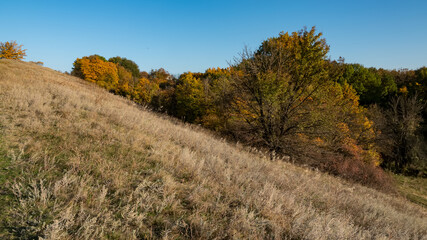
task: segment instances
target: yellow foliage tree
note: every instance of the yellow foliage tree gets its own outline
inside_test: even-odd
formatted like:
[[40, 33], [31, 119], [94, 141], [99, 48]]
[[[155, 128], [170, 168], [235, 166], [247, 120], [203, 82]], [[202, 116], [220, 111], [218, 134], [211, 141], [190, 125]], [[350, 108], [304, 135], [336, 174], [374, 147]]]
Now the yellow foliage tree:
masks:
[[133, 80], [132, 73], [125, 68], [119, 65], [117, 65], [118, 75], [119, 78], [118, 85], [117, 89], [115, 91], [117, 94], [128, 97], [131, 97], [131, 90], [133, 87]]
[[202, 123], [205, 127], [219, 131], [223, 131], [227, 128], [228, 120], [231, 118], [229, 109], [232, 95], [230, 83], [231, 71], [234, 70], [230, 67], [225, 69], [217, 68], [210, 68], [206, 70], [202, 77], [202, 80], [205, 93], [206, 103], [206, 112], [202, 119]]
[[139, 79], [139, 81], [134, 90], [134, 100], [139, 103], [150, 103], [152, 98], [159, 90], [159, 85], [155, 82], [153, 82], [148, 79], [144, 77], [143, 77]]
[[181, 75], [175, 90], [176, 108], [176, 116], [188, 122], [194, 122], [204, 116], [206, 112], [206, 105], [204, 87], [202, 81], [198, 78], [192, 73], [188, 72]]
[[26, 57], [26, 49], [22, 49], [22, 45], [19, 45], [15, 42], [17, 41], [9, 41], [11, 42], [0, 43], [0, 58], [20, 60], [24, 58], [25, 55]]
[[246, 138], [252, 145], [263, 146], [273, 152], [283, 152], [286, 145], [287, 138], [297, 133], [310, 131], [318, 125], [305, 116], [311, 114], [312, 98], [332, 81], [328, 67], [327, 55], [329, 50], [326, 40], [321, 38], [322, 34], [316, 32], [314, 27], [309, 31], [305, 29], [291, 34], [282, 32], [278, 37], [265, 40], [255, 53], [245, 49], [239, 58], [236, 58], [235, 66], [237, 70], [232, 75], [231, 80], [235, 95], [232, 107], [242, 121], [236, 123], [236, 128], [239, 128], [239, 134]]
[[354, 89], [348, 84], [341, 84], [335, 83], [330, 85], [322, 92], [317, 96], [321, 102], [316, 108], [323, 113], [319, 116], [323, 123], [318, 129], [317, 135], [322, 135], [323, 140], [326, 140], [328, 145], [334, 149], [340, 152], [348, 154], [354, 158], [370, 163], [373, 163], [378, 166], [381, 161], [374, 142], [376, 134], [373, 128], [372, 121], [366, 117], [366, 109], [359, 105], [359, 98]]

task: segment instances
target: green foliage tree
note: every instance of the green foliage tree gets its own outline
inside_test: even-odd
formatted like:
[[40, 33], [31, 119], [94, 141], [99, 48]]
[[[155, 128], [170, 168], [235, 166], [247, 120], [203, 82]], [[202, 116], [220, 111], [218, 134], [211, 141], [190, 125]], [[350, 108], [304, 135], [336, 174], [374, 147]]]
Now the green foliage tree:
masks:
[[349, 83], [357, 92], [360, 96], [360, 101], [362, 105], [366, 105], [376, 103], [380, 103], [382, 104], [387, 102], [389, 96], [397, 92], [397, 86], [393, 77], [390, 73], [382, 69], [366, 68], [359, 64], [346, 64], [344, 68], [344, 73], [339, 81]]
[[176, 116], [188, 122], [194, 122], [201, 119], [201, 118], [205, 113], [206, 109], [204, 89], [203, 85], [200, 79], [195, 77], [193, 74], [189, 72], [181, 75], [177, 83], [175, 92], [176, 106]]
[[123, 67], [127, 70], [132, 73], [132, 76], [138, 78], [140, 77], [140, 72], [139, 67], [134, 61], [124, 58], [117, 56], [118, 57], [113, 57], [108, 60], [110, 62], [112, 62], [119, 65]]

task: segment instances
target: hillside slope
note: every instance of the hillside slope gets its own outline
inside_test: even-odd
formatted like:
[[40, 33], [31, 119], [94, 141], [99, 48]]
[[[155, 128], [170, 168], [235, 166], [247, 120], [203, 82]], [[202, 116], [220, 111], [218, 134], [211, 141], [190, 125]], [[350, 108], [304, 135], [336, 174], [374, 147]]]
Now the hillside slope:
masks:
[[33, 64], [0, 59], [0, 239], [35, 239], [39, 236], [45, 239], [145, 239], [156, 238], [175, 239], [179, 238], [198, 239], [229, 238], [248, 239], [424, 239], [427, 234], [427, 213], [425, 209], [396, 196], [388, 195], [320, 173], [278, 161], [273, 162], [257, 154], [248, 152], [193, 127], [174, 122], [144, 110], [132, 103], [81, 80]]

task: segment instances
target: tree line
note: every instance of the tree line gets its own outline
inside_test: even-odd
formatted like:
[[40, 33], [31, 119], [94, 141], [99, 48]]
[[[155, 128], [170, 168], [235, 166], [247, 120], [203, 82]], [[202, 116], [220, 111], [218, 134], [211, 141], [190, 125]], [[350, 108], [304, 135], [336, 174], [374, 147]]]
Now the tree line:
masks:
[[426, 117], [427, 67], [414, 70], [391, 70], [367, 68], [359, 64], [346, 64], [343, 59], [334, 60], [328, 59], [329, 48], [324, 37], [313, 28], [291, 33], [283, 33], [264, 41], [256, 51], [244, 50], [228, 68], [211, 68], [202, 73], [185, 72], [176, 78], [163, 69], [141, 72], [136, 62], [120, 57], [106, 59], [97, 55], [80, 58], [75, 61], [72, 74], [95, 83], [115, 93], [190, 123], [194, 123], [215, 131], [231, 139], [268, 151], [273, 156], [289, 156], [296, 161], [339, 175], [362, 181], [379, 181], [378, 166], [400, 173], [426, 176], [426, 125], [422, 122]]
[[98, 55], [86, 56], [75, 60], [71, 74], [99, 85], [114, 93], [156, 110], [215, 131], [228, 138], [269, 152], [271, 156], [289, 156], [294, 161], [360, 182], [373, 185], [387, 180], [380, 167], [399, 173], [422, 176], [426, 177], [427, 135], [426, 114], [427, 82], [427, 67], [414, 70], [391, 70], [367, 68], [359, 64], [347, 64], [344, 59], [332, 60], [328, 57], [330, 47], [314, 27], [290, 33], [284, 32], [266, 40], [254, 51], [244, 50], [228, 68], [211, 68], [202, 73], [185, 72], [176, 78], [163, 69], [153, 70], [149, 72], [141, 71], [136, 63], [129, 59], [118, 57], [107, 59]]

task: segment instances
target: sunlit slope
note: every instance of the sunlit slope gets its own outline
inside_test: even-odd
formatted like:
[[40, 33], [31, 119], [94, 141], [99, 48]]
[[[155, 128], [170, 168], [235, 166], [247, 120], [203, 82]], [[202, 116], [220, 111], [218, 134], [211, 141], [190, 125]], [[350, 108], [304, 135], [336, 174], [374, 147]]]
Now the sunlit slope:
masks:
[[142, 239], [146, 238], [193, 239], [233, 238], [242, 239], [422, 239], [427, 235], [427, 213], [424, 209], [393, 195], [388, 195], [323, 174], [278, 161], [274, 162], [213, 137], [206, 132], [162, 118], [84, 81], [29, 63], [0, 60], [0, 239], [41, 237], [45, 239]]

